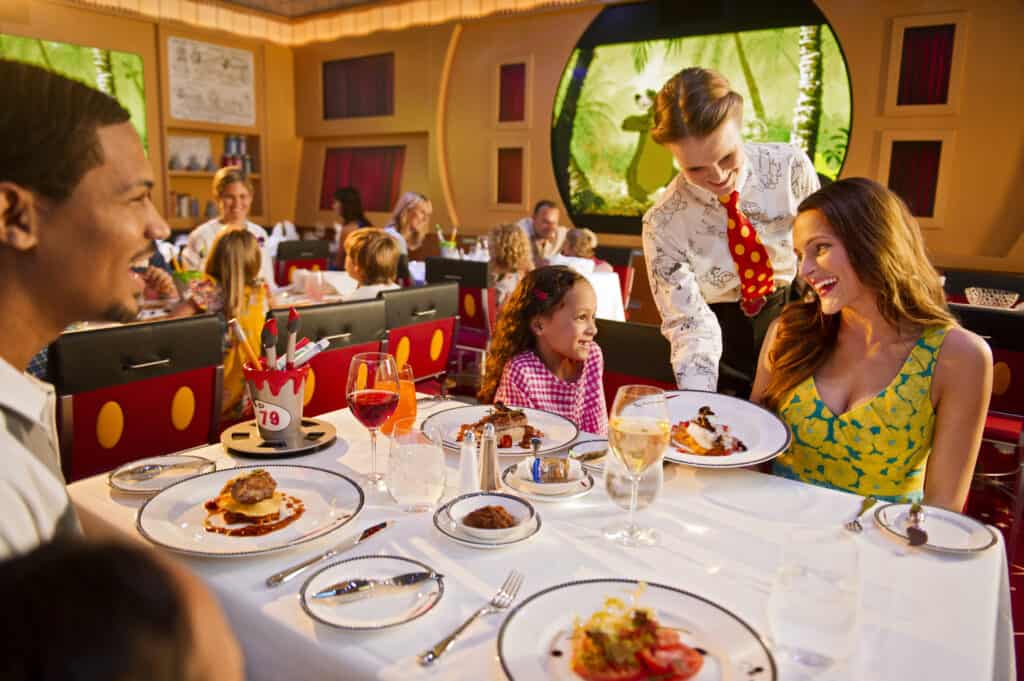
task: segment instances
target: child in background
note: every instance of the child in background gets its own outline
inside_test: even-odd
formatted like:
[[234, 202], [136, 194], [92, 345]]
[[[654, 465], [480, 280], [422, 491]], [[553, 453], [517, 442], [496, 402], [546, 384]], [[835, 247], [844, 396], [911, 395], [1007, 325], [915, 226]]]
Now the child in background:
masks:
[[[257, 238], [247, 230], [230, 228], [221, 232], [213, 243], [205, 264], [205, 277], [191, 281], [184, 297], [186, 302], [174, 313], [194, 314], [201, 312], [219, 313], [225, 321], [234, 318], [238, 319], [251, 346], [255, 349], [261, 346], [261, 332], [268, 307], [269, 295], [266, 283], [260, 278], [262, 254]], [[224, 344], [222, 420], [240, 419], [246, 410], [245, 387], [242, 365], [247, 359], [230, 332], [226, 328]]]
[[596, 296], [589, 282], [574, 270], [563, 266], [550, 266], [537, 269], [524, 275], [500, 314], [487, 358], [485, 376], [478, 397], [482, 403], [502, 402], [507, 405], [535, 408], [559, 414], [576, 423], [582, 431], [603, 435], [607, 434], [607, 411], [603, 387], [603, 357], [600, 348], [593, 340], [596, 334], [595, 318]]
[[383, 230], [375, 228], [362, 228], [350, 234], [345, 240], [345, 251], [346, 255], [345, 270], [359, 284], [354, 292], [345, 297], [346, 302], [376, 298], [380, 291], [392, 290], [400, 288], [396, 281], [400, 253], [398, 244], [395, 239]]
[[491, 274], [496, 292], [496, 305], [500, 309], [519, 283], [519, 279], [534, 268], [531, 246], [527, 234], [515, 224], [502, 224], [493, 228], [488, 236], [491, 259]]
[[572, 228], [568, 232], [560, 254], [566, 257], [575, 257], [594, 261], [594, 272], [612, 272], [613, 268], [609, 263], [596, 257], [595, 250], [598, 244], [597, 236], [592, 230], [585, 228]]

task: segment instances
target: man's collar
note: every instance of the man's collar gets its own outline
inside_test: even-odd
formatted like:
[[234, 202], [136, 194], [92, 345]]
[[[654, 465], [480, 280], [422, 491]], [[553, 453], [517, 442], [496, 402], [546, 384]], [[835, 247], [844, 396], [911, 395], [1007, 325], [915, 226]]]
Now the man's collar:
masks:
[[42, 423], [49, 395], [53, 392], [53, 388], [48, 384], [38, 380], [24, 372], [20, 371], [0, 357], [0, 407], [14, 411], [35, 423]]

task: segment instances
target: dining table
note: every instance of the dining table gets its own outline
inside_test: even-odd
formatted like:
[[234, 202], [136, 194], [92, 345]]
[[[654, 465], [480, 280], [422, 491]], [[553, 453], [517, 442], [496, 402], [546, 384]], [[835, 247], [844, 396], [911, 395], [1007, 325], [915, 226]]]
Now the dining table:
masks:
[[[800, 528], [841, 529], [860, 507], [861, 497], [744, 469], [710, 470], [665, 463], [663, 488], [654, 503], [637, 513], [638, 520], [659, 530], [659, 545], [632, 549], [605, 539], [601, 528], [626, 515], [607, 495], [600, 478], [587, 496], [559, 503], [534, 503], [544, 524], [532, 539], [491, 551], [454, 543], [434, 527], [431, 513], [404, 513], [384, 490], [366, 488], [366, 504], [356, 518], [334, 533], [283, 551], [247, 557], [178, 557], [207, 583], [221, 603], [245, 653], [247, 679], [302, 681], [405, 681], [412, 679], [475, 681], [506, 678], [498, 657], [497, 638], [505, 613], [480, 619], [431, 667], [421, 667], [415, 659], [491, 598], [512, 568], [525, 576], [517, 601], [573, 579], [628, 578], [666, 585], [701, 596], [734, 614], [768, 640], [770, 633], [767, 607], [775, 573], [788, 538]], [[818, 677], [823, 681], [863, 681], [927, 679], [1010, 681], [1015, 675], [1007, 565], [1002, 539], [989, 549], [967, 556], [938, 554], [910, 547], [885, 533], [865, 516], [864, 531], [857, 535], [862, 585], [856, 647], [851, 657]], [[334, 560], [377, 554], [413, 559], [444, 575], [444, 595], [431, 612], [400, 626], [369, 632], [339, 630], [315, 621], [303, 610], [298, 593], [306, 575], [272, 589], [264, 583], [270, 575], [334, 546], [342, 539], [383, 520], [394, 520], [393, 526]], [[270, 462], [324, 468], [357, 480], [370, 469], [368, 433], [346, 409], [316, 416], [336, 427], [338, 439], [326, 448], [301, 457], [259, 460], [228, 453], [220, 443], [188, 452], [214, 460], [219, 469]], [[105, 474], [71, 483], [69, 493], [87, 535], [146, 543], [136, 528], [137, 515], [146, 499], [113, 491]], [[458, 495], [458, 456], [448, 453], [445, 501]], [[459, 405], [452, 401], [420, 402], [419, 417]], [[381, 438], [381, 457], [386, 457], [387, 441]]]

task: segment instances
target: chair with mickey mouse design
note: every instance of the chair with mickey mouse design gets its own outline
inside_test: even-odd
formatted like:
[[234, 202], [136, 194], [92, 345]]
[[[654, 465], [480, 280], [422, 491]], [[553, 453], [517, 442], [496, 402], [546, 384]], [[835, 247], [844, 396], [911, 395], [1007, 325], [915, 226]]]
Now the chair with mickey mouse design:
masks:
[[417, 389], [428, 392], [440, 388], [432, 383], [420, 384], [431, 379], [439, 379], [439, 385], [443, 385], [447, 373], [448, 359], [453, 344], [458, 318], [458, 284], [453, 282], [408, 289], [385, 291], [380, 294], [386, 306], [387, 336], [387, 351], [394, 356], [399, 368], [408, 363], [412, 366], [416, 377]]
[[484, 353], [495, 328], [497, 314], [496, 293], [491, 283], [489, 262], [450, 259], [437, 257], [426, 259], [426, 280], [428, 284], [454, 282], [458, 284], [458, 298], [459, 326], [455, 344], [456, 349], [479, 353]]
[[324, 240], [294, 240], [281, 242], [278, 246], [275, 260], [274, 275], [277, 285], [284, 286], [291, 284], [292, 274], [297, 269], [307, 269], [315, 271], [323, 271], [328, 269], [331, 242]]
[[150, 456], [162, 455], [216, 441], [221, 399], [223, 322], [213, 314], [185, 318], [63, 333], [50, 349], [50, 366], [58, 397], [58, 433], [63, 471], [68, 482], [111, 470], [124, 463]]
[[602, 350], [604, 362], [603, 383], [606, 402], [610, 408], [619, 387], [631, 384], [650, 385], [673, 391], [677, 387], [671, 363], [671, 350], [669, 342], [662, 336], [659, 326], [629, 322], [621, 322], [596, 318], [597, 333], [595, 340]]

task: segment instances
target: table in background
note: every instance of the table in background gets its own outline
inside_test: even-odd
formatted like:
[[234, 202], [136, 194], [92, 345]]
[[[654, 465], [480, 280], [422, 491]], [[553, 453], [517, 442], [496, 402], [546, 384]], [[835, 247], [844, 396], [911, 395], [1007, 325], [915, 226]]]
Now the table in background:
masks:
[[[639, 518], [661, 531], [662, 543], [657, 548], [628, 550], [603, 538], [601, 528], [625, 514], [607, 498], [602, 486], [588, 496], [565, 504], [536, 504], [545, 524], [537, 537], [514, 547], [493, 551], [477, 550], [452, 543], [433, 529], [431, 514], [405, 515], [398, 510], [386, 493], [368, 492], [366, 508], [354, 522], [335, 534], [280, 553], [238, 559], [182, 558], [218, 594], [246, 652], [248, 677], [253, 680], [324, 681], [328, 679], [402, 681], [417, 678], [474, 681], [503, 678], [496, 660], [496, 636], [503, 616], [482, 619], [430, 670], [421, 670], [413, 657], [445, 635], [491, 596], [511, 568], [526, 575], [519, 601], [542, 589], [570, 580], [607, 577], [626, 577], [663, 583], [705, 596], [738, 614], [764, 635], [769, 634], [765, 609], [780, 551], [796, 520], [820, 527], [839, 527], [859, 507], [859, 497], [744, 470], [710, 471], [667, 465], [663, 493]], [[965, 559], [913, 550], [886, 537], [869, 521], [859, 540], [863, 575], [863, 615], [858, 650], [848, 665], [823, 676], [821, 680], [959, 679], [1008, 681], [1015, 677], [1004, 544]], [[383, 519], [398, 519], [394, 527], [341, 558], [378, 552], [418, 559], [446, 576], [446, 594], [431, 613], [409, 624], [377, 632], [343, 632], [314, 622], [302, 610], [297, 595], [306, 574], [275, 590], [263, 585], [267, 576], [331, 546], [347, 536]], [[113, 494], [102, 475], [71, 484], [68, 490], [87, 532], [143, 542], [134, 525], [141, 498]], [[316, 454], [274, 462], [325, 467], [354, 477], [369, 468], [368, 434], [345, 410], [320, 416], [338, 427], [339, 441]], [[255, 463], [252, 459], [228, 456], [219, 444], [195, 453], [217, 460], [219, 468]], [[456, 457], [448, 456], [449, 480], [456, 481]], [[441, 403], [419, 411], [421, 416], [453, 404]]]

